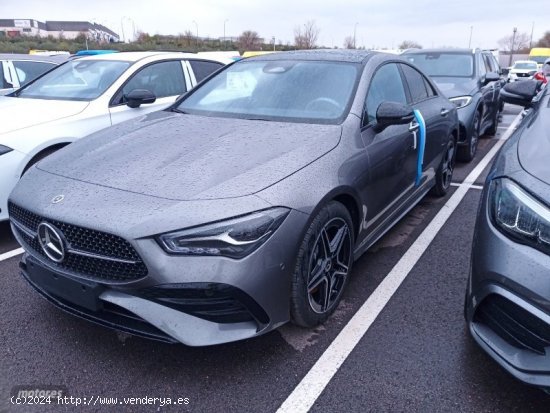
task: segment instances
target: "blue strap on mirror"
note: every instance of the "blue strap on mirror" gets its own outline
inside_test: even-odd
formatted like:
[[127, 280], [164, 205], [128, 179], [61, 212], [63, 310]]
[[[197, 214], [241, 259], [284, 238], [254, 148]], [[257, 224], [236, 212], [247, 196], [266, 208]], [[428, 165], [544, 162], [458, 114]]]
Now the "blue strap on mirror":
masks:
[[424, 119], [419, 110], [415, 110], [413, 111], [416, 121], [419, 125], [419, 142], [418, 146], [417, 169], [416, 178], [415, 182], [415, 186], [419, 186], [421, 181], [422, 173], [422, 169], [424, 158], [425, 147], [426, 137], [426, 125]]

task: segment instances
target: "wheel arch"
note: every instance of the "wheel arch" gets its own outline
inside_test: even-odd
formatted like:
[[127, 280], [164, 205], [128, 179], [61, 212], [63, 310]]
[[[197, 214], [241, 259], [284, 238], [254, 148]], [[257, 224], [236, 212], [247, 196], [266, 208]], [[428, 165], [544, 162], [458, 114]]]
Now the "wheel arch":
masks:
[[34, 155], [27, 163], [22, 171], [21, 176], [32, 166], [39, 161], [47, 156], [64, 147], [72, 142], [59, 142], [41, 149], [41, 150]]

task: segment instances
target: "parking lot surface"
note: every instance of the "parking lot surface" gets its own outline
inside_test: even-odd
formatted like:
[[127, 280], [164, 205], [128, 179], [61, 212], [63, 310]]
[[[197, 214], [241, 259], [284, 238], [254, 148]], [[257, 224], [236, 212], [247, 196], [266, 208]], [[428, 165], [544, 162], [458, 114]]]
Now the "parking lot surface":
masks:
[[[469, 164], [458, 164], [454, 177], [454, 186], [446, 198], [427, 197], [355, 263], [351, 280], [339, 308], [326, 324], [312, 331], [287, 325], [259, 338], [214, 347], [192, 348], [155, 342], [116, 332], [67, 315], [42, 299], [19, 275], [18, 256], [1, 256], [18, 248], [6, 223], [0, 223], [0, 312], [2, 316], [0, 335], [0, 411], [75, 411], [75, 405], [13, 406], [8, 398], [14, 386], [65, 386], [69, 395], [82, 400], [77, 410], [95, 412], [125, 411], [276, 412], [287, 400], [306, 410], [310, 406], [300, 402], [297, 387], [327, 349], [338, 347], [333, 342], [353, 316], [377, 288], [446, 204], [468, 175], [502, 137], [519, 112], [516, 108], [506, 105], [496, 137], [482, 139], [475, 160]], [[467, 331], [462, 312], [475, 216], [488, 166], [467, 189], [464, 197], [417, 261], [413, 262], [410, 272], [333, 376], [329, 377], [310, 407], [313, 412], [364, 411], [458, 411], [471, 412], [548, 411], [550, 396], [516, 381], [479, 349]], [[163, 398], [147, 405], [135, 405], [125, 398]], [[182, 397], [188, 402], [177, 406], [167, 404], [168, 397], [172, 401]]]

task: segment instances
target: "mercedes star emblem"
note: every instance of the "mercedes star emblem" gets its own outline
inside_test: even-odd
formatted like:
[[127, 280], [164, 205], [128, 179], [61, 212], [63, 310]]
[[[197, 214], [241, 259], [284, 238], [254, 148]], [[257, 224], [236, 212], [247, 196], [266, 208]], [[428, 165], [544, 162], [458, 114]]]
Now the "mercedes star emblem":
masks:
[[52, 198], [51, 202], [54, 204], [56, 204], [62, 202], [64, 199], [64, 195], [60, 194], [62, 195], [58, 195]]
[[38, 227], [38, 239], [44, 253], [52, 260], [58, 263], [62, 262], [65, 257], [65, 244], [61, 232], [52, 225], [45, 222], [41, 222]]

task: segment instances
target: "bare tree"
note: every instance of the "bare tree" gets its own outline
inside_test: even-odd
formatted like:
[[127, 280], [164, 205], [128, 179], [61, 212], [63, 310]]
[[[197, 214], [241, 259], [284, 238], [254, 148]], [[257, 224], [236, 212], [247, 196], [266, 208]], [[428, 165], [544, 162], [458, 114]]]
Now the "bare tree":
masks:
[[399, 44], [398, 47], [400, 49], [404, 50], [413, 48], [422, 49], [422, 45], [414, 41], [409, 40], [405, 40]]
[[315, 48], [318, 37], [320, 30], [316, 25], [314, 20], [310, 20], [303, 25], [303, 28], [299, 26], [295, 28], [294, 33], [295, 34], [294, 39], [295, 45], [297, 49], [311, 49]]
[[261, 49], [261, 39], [256, 31], [247, 30], [242, 33], [239, 37], [237, 41], [238, 43], [239, 49], [247, 51], [253, 51]]
[[546, 31], [544, 35], [538, 41], [536, 44], [537, 47], [550, 47], [550, 31]]
[[505, 51], [518, 51], [523, 49], [527, 49], [530, 41], [530, 37], [527, 33], [521, 32], [517, 32], [514, 39], [514, 34], [501, 38], [498, 42], [499, 46]]
[[344, 40], [344, 48], [349, 49], [354, 49], [355, 47], [354, 42], [355, 44], [353, 36], [346, 36]]

